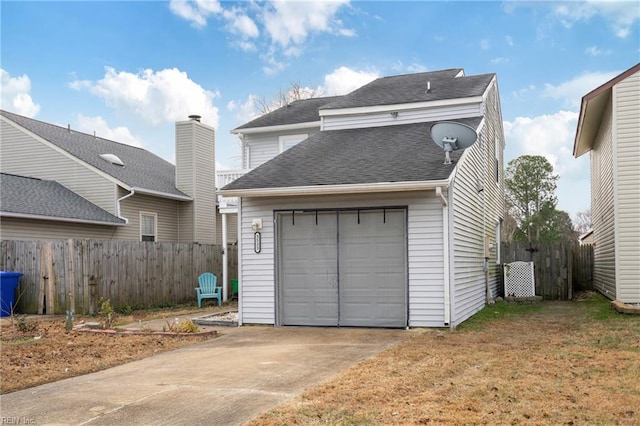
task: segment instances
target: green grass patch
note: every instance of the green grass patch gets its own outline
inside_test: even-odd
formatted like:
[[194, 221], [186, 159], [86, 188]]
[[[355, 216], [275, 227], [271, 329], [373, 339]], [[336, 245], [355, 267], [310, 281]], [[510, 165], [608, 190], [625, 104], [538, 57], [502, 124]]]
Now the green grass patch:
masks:
[[480, 311], [457, 327], [457, 330], [462, 331], [477, 331], [482, 329], [490, 323], [497, 320], [503, 320], [515, 316], [524, 315], [540, 311], [544, 307], [543, 303], [525, 304], [510, 303], [502, 301], [491, 305], [487, 305]]
[[[633, 316], [621, 314], [614, 310], [611, 304], [611, 301], [599, 293], [594, 293], [585, 298], [575, 302], [581, 304], [584, 308], [587, 319], [595, 321], [604, 321], [627, 318], [633, 318]], [[640, 320], [640, 316], [635, 316], [636, 320]]]

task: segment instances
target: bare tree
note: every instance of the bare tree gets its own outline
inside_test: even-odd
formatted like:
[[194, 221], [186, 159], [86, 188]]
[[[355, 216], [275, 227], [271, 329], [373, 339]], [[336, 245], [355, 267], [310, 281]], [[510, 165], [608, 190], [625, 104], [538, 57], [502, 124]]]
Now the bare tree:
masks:
[[585, 233], [592, 228], [592, 216], [591, 209], [587, 209], [577, 213], [574, 219], [574, 227], [575, 231], [579, 233], [580, 235]]
[[262, 115], [268, 113], [297, 100], [314, 98], [321, 95], [319, 88], [314, 89], [301, 86], [300, 81], [293, 81], [286, 90], [281, 90], [269, 99], [264, 97], [256, 102], [256, 108], [259, 115]]

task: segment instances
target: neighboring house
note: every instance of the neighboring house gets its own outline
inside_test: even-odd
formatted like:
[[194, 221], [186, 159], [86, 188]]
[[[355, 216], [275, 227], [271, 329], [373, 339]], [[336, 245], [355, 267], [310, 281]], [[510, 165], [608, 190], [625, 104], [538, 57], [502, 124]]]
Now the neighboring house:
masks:
[[582, 100], [573, 153], [576, 158], [590, 152], [592, 229], [594, 248], [594, 287], [608, 298], [626, 303], [640, 303], [640, 116], [640, 63], [585, 95]]
[[583, 234], [581, 234], [578, 238], [580, 245], [590, 245], [594, 244], [593, 233], [593, 229], [589, 229], [588, 231]]
[[[408, 326], [455, 327], [480, 309], [499, 292], [499, 246], [503, 207], [503, 158], [504, 140], [497, 80], [494, 74], [466, 76], [461, 68], [440, 71], [380, 78], [345, 96], [297, 101], [235, 129], [243, 144], [244, 166], [253, 169], [218, 191], [224, 198], [239, 197], [226, 207], [238, 211], [240, 296], [239, 309], [241, 323], [259, 323], [281, 325], [404, 327]], [[444, 120], [467, 124], [479, 134], [478, 142], [470, 148], [452, 152], [453, 164], [444, 164], [445, 153], [430, 139], [431, 125]]]
[[198, 116], [191, 116], [189, 121], [176, 122], [176, 166], [146, 150], [7, 112], [2, 110], [0, 115], [1, 157], [0, 170], [3, 174], [0, 182], [2, 193], [0, 232], [3, 239], [41, 239], [86, 238], [152, 241], [220, 243], [216, 220], [214, 129], [200, 122]]

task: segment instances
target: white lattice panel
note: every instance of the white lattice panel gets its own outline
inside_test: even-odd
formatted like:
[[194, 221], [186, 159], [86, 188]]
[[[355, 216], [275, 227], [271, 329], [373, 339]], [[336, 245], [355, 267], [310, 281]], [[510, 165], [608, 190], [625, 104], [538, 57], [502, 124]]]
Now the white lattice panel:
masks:
[[535, 296], [534, 262], [527, 262], [517, 261], [509, 264], [505, 264], [504, 271], [505, 296], [520, 297], [528, 297]]

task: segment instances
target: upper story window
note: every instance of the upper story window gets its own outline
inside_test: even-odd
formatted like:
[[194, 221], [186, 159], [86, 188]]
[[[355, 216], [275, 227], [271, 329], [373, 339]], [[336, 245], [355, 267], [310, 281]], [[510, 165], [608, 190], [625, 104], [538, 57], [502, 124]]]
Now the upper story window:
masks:
[[309, 136], [306, 134], [297, 134], [293, 135], [285, 135], [279, 137], [279, 149], [280, 153], [290, 148]]
[[497, 137], [494, 141], [494, 148], [495, 146], [494, 155], [494, 162], [495, 168], [494, 172], [495, 176], [495, 183], [499, 186], [500, 178], [500, 142], [498, 138]]
[[148, 241], [155, 242], [157, 239], [157, 213], [140, 212], [140, 241]]

